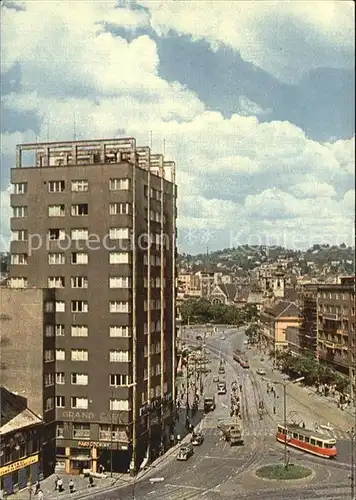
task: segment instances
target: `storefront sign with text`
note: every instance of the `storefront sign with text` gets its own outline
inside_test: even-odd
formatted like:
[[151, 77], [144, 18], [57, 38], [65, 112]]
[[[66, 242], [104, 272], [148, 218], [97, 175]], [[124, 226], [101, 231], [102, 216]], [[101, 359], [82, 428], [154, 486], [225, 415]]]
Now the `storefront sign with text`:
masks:
[[29, 457], [10, 464], [0, 468], [0, 476], [3, 476], [33, 464], [37, 463], [39, 459], [39, 455], [36, 455]]
[[109, 442], [105, 442], [87, 441], [79, 441], [78, 443], [78, 447], [93, 448], [93, 447], [98, 448], [110, 448], [110, 444]]

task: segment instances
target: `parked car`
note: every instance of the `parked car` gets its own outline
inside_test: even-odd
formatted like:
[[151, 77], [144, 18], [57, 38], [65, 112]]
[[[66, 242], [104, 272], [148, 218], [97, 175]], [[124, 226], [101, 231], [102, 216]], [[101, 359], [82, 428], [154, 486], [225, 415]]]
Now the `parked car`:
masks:
[[262, 376], [266, 375], [266, 374], [265, 370], [264, 370], [260, 368], [256, 370], [256, 372], [257, 374]]

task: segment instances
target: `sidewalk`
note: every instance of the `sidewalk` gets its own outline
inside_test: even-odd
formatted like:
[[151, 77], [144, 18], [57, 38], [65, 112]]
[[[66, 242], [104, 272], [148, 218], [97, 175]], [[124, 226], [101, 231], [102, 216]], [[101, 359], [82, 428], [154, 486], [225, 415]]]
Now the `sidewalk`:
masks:
[[[290, 396], [288, 403], [289, 411], [291, 410], [301, 415], [304, 419], [307, 426], [315, 425], [315, 422], [311, 422], [310, 412], [307, 411], [309, 407], [312, 413], [318, 414], [318, 425], [330, 423], [333, 427], [344, 431], [349, 430], [354, 423], [354, 417], [351, 411], [342, 411], [337, 405], [334, 398], [323, 396], [317, 393], [316, 389], [310, 388], [289, 382], [287, 386], [287, 396]], [[266, 378], [280, 382], [288, 382], [288, 378], [284, 376], [277, 370], [272, 370], [272, 362], [264, 355], [253, 350], [249, 356], [251, 365], [251, 369], [255, 372], [258, 367], [266, 369]], [[278, 395], [277, 413], [276, 417], [279, 417], [278, 407], [283, 406], [283, 388], [277, 383], [275, 388]], [[270, 405], [274, 406], [272, 400]], [[260, 358], [264, 358], [262, 362]]]
[[[111, 477], [107, 477], [99, 479], [94, 478], [94, 487], [89, 489], [88, 487], [89, 483], [88, 478], [84, 478], [82, 475], [78, 476], [74, 476], [58, 474], [58, 477], [62, 477], [64, 490], [63, 492], [54, 491], [55, 480], [57, 476], [57, 474], [54, 474], [46, 478], [40, 482], [45, 499], [52, 500], [58, 500], [69, 497], [74, 499], [84, 494], [93, 494], [97, 491], [99, 492], [104, 491], [115, 483], [116, 487], [120, 486], [120, 484], [124, 485], [133, 480], [129, 475], [119, 474], [114, 473], [112, 479]], [[35, 489], [32, 485], [33, 492], [31, 496], [28, 488], [22, 490], [14, 494], [8, 497], [14, 500], [36, 500], [37, 496], [33, 493]], [[68, 485], [71, 478], [73, 480], [75, 487], [74, 493], [70, 494]]]

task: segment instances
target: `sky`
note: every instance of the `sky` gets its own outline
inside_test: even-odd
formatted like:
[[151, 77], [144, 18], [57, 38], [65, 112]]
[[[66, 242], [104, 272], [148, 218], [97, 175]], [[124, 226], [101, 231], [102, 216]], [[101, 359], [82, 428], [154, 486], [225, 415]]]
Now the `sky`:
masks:
[[178, 191], [178, 248], [180, 252], [197, 253], [246, 244], [280, 245], [298, 249], [307, 248], [317, 243], [354, 245], [355, 191], [354, 3], [347, 1], [212, 1], [139, 0], [135, 1], [1, 1], [1, 250], [7, 249], [9, 234], [10, 169], [14, 163], [16, 144], [25, 142], [65, 140], [80, 139], [136, 136], [139, 145], [149, 145], [152, 130], [153, 152], [162, 153], [164, 140], [166, 157], [176, 162]]

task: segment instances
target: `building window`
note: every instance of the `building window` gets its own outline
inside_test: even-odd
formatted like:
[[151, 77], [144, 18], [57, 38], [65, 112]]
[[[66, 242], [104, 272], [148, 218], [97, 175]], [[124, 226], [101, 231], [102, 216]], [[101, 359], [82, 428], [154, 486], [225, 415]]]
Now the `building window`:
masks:
[[78, 276], [76, 277], [71, 277], [71, 287], [74, 288], [88, 288], [88, 278], [84, 276]]
[[45, 373], [44, 378], [44, 385], [47, 387], [54, 385], [54, 373]]
[[109, 264], [128, 264], [130, 263], [129, 254], [128, 252], [110, 252], [109, 255]]
[[113, 387], [122, 386], [128, 386], [130, 383], [130, 376], [125, 374], [110, 374], [109, 377], [109, 385]]
[[88, 238], [88, 229], [72, 229], [71, 232], [71, 239], [74, 241], [83, 240], [87, 240]]
[[88, 263], [88, 255], [87, 253], [79, 252], [75, 252], [73, 253], [72, 254], [72, 264], [81, 265], [89, 264]]
[[45, 337], [53, 337], [54, 335], [54, 325], [50, 324], [46, 324], [45, 327]]
[[13, 217], [16, 218], [20, 218], [27, 217], [28, 209], [27, 211], [27, 206], [14, 206], [13, 209]]
[[100, 425], [99, 426], [99, 440], [106, 441], [118, 441], [120, 440], [120, 436], [119, 427], [116, 425], [102, 424]]
[[64, 229], [49, 229], [48, 234], [48, 239], [51, 241], [62, 241], [66, 239], [66, 234]]
[[72, 325], [71, 328], [71, 336], [74, 337], [87, 337], [88, 335], [88, 326], [84, 325]]
[[44, 303], [44, 309], [46, 313], [53, 313], [55, 310], [54, 302], [53, 302], [48, 301]]
[[88, 361], [88, 351], [85, 349], [72, 349], [71, 352], [71, 360], [74, 361]]
[[88, 191], [89, 187], [89, 184], [87, 180], [76, 180], [71, 182], [71, 191], [76, 192], [84, 192]]
[[56, 301], [55, 304], [55, 312], [65, 312], [65, 302], [63, 301]]
[[45, 411], [49, 411], [53, 409], [54, 409], [54, 398], [52, 397], [48, 397], [50, 398], [46, 398], [45, 405]]
[[84, 386], [88, 385], [88, 376], [87, 374], [73, 373], [71, 375], [71, 384], [74, 385], [84, 385]]
[[110, 301], [109, 304], [109, 311], [112, 313], [129, 313], [130, 311], [130, 305], [128, 301]]
[[83, 300], [73, 300], [75, 301], [71, 301], [71, 311], [75, 313], [87, 313], [88, 311], [88, 302]]
[[56, 361], [64, 361], [65, 359], [65, 350], [63, 349], [56, 349]]
[[116, 179], [110, 179], [109, 182], [109, 191], [125, 190], [129, 190], [130, 188], [130, 181], [128, 178], [122, 179], [114, 178]]
[[130, 409], [129, 401], [128, 400], [110, 399], [109, 408], [112, 411], [129, 411]]
[[49, 205], [48, 208], [48, 216], [51, 217], [64, 217], [65, 215], [65, 206], [61, 204], [62, 205]]
[[131, 287], [131, 278], [129, 277], [110, 277], [109, 280], [109, 288], [124, 288], [126, 289]]
[[65, 397], [63, 396], [56, 396], [56, 406], [57, 408], [61, 408], [65, 407]]
[[56, 429], [56, 437], [57, 439], [61, 439], [64, 438], [64, 428], [63, 423], [58, 424], [57, 422]]
[[110, 240], [123, 239], [129, 239], [130, 235], [130, 231], [129, 228], [110, 228], [109, 231], [109, 238]]
[[28, 239], [28, 231], [26, 230], [17, 230], [12, 232], [12, 241], [27, 241]]
[[124, 203], [120, 202], [122, 203], [110, 203], [109, 206], [109, 215], [126, 215], [130, 214], [130, 204], [128, 203]]
[[58, 252], [60, 253], [49, 253], [48, 256], [48, 264], [51, 265], [60, 265], [65, 264], [65, 255], [66, 254]]
[[55, 336], [64, 336], [65, 334], [65, 325], [63, 324], [56, 324], [55, 327]]
[[13, 186], [14, 190], [14, 194], [26, 194], [27, 192], [28, 185], [27, 182], [22, 182], [20, 183], [14, 183]]
[[56, 375], [56, 383], [57, 385], [61, 385], [65, 384], [65, 373], [63, 372], [57, 372]]
[[131, 360], [130, 352], [128, 351], [110, 350], [109, 355], [109, 361], [112, 362], [130, 362]]
[[86, 203], [82, 203], [80, 204], [75, 204], [71, 206], [71, 215], [74, 216], [84, 216], [88, 215], [88, 204]]
[[63, 192], [65, 189], [65, 181], [49, 181], [48, 184], [48, 191], [52, 193]]
[[109, 336], [112, 337], [131, 337], [131, 331], [129, 326], [110, 326], [109, 329]]
[[15, 278], [11, 278], [9, 284], [10, 288], [27, 288], [28, 283], [27, 278], [21, 277], [13, 277]]
[[47, 362], [53, 362], [54, 360], [54, 350], [45, 350], [44, 353], [44, 361]]
[[88, 409], [88, 399], [86, 398], [75, 397], [71, 397], [71, 408], [78, 409]]
[[90, 424], [88, 423], [83, 423], [79, 424], [75, 423], [74, 425], [73, 423], [73, 438], [76, 439], [90, 439]]
[[17, 254], [12, 254], [11, 257], [11, 264], [14, 265], [27, 265], [28, 263], [28, 254], [26, 253], [19, 253]]
[[63, 277], [48, 277], [48, 288], [64, 288], [65, 286], [65, 278]]

